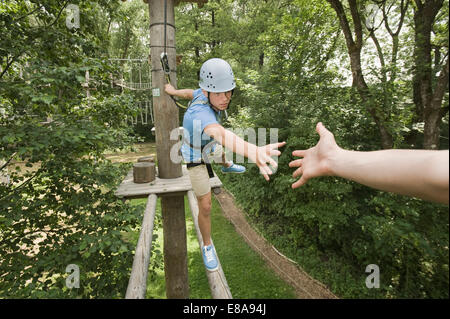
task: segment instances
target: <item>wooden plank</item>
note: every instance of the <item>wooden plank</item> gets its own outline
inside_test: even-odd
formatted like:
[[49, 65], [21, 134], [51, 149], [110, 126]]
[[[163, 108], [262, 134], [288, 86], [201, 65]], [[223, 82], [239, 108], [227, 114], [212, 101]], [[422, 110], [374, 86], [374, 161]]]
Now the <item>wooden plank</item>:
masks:
[[[133, 178], [133, 171], [132, 168], [116, 191], [115, 195], [121, 198], [129, 199], [134, 198], [145, 198], [152, 194], [156, 194], [161, 196], [166, 194], [170, 195], [172, 193], [185, 193], [193, 189], [192, 188], [186, 165], [183, 165], [182, 171], [184, 176], [171, 179], [162, 179], [156, 176], [155, 181], [148, 183], [141, 183], [143, 184], [134, 183]], [[210, 181], [211, 187], [212, 189], [221, 187], [222, 183], [216, 174]], [[156, 168], [156, 175], [158, 175], [158, 168]]]
[[153, 235], [154, 222], [157, 200], [157, 196], [154, 194], [149, 195], [143, 219], [142, 226], [133, 261], [132, 269], [125, 297], [127, 299], [144, 299], [146, 293], [148, 269], [149, 266]]
[[[218, 255], [217, 254], [218, 264], [218, 269], [212, 272], [205, 269], [210, 287], [212, 297], [215, 299], [232, 299], [232, 295], [224, 274]], [[197, 200], [195, 195], [193, 191], [188, 191], [188, 196], [189, 204], [194, 223], [196, 229], [197, 237], [199, 242], [200, 250], [203, 245], [203, 241], [201, 233], [199, 227], [198, 222], [198, 218], [199, 210]]]

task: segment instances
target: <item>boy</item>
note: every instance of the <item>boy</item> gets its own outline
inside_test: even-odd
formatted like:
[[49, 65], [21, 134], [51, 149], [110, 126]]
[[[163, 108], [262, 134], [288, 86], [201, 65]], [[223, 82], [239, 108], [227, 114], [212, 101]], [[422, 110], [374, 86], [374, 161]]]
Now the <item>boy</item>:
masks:
[[278, 164], [270, 156], [278, 156], [282, 153], [276, 149], [283, 146], [285, 142], [258, 147], [245, 141], [219, 124], [218, 116], [228, 108], [236, 84], [231, 66], [225, 60], [214, 58], [205, 62], [200, 69], [199, 89], [195, 90], [189, 89], [178, 90], [168, 83], [165, 87], [165, 93], [192, 101], [183, 118], [184, 142], [181, 148], [182, 155], [187, 164], [192, 186], [198, 200], [199, 210], [198, 224], [203, 238], [202, 256], [206, 267], [210, 272], [216, 270], [218, 266], [216, 254], [211, 241], [211, 223], [210, 219], [211, 203], [211, 188], [209, 182], [208, 166], [209, 162], [208, 156], [213, 152], [221, 154], [222, 173], [243, 173], [245, 168], [232, 162], [226, 162], [224, 153], [221, 149], [222, 145], [234, 152], [250, 159], [256, 164], [267, 181], [272, 172], [267, 163], [276, 168]]

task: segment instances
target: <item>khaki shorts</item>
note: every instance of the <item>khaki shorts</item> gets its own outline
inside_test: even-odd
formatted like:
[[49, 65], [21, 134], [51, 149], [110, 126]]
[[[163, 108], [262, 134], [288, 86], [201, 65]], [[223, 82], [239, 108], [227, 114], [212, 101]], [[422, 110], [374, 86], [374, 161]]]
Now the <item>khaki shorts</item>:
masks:
[[[193, 190], [197, 197], [201, 197], [211, 191], [210, 180], [206, 165], [199, 165], [188, 169], [188, 171], [190, 178]], [[222, 150], [223, 151], [222, 145], [217, 144], [213, 153], [208, 156], [211, 162], [212, 161], [221, 163]]]

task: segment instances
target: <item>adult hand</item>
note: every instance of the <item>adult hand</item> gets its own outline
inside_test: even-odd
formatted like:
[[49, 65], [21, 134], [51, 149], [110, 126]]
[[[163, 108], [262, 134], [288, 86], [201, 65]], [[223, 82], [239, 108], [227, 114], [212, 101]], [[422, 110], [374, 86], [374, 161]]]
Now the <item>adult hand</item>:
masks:
[[325, 127], [320, 121], [316, 126], [316, 130], [320, 137], [320, 139], [316, 146], [313, 147], [306, 150], [297, 150], [292, 153], [293, 156], [302, 157], [302, 159], [298, 159], [290, 162], [288, 166], [292, 168], [297, 167], [299, 168], [292, 174], [294, 178], [301, 176], [299, 180], [292, 184], [292, 188], [297, 188], [305, 184], [311, 178], [322, 176], [333, 175], [333, 173], [330, 167], [330, 161], [340, 149], [336, 143], [333, 134], [325, 128]]

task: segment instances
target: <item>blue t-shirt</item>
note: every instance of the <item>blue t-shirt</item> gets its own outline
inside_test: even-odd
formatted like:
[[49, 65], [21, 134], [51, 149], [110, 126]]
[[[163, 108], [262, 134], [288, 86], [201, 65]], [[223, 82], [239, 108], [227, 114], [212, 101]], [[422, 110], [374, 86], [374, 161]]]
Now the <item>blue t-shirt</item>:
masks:
[[[183, 123], [184, 133], [184, 142], [181, 148], [181, 153], [185, 162], [191, 163], [200, 162], [202, 157], [201, 152], [201, 146], [209, 145], [205, 147], [204, 154], [208, 154], [214, 150], [214, 140], [204, 132], [205, 127], [211, 124], [219, 124], [219, 117], [221, 112], [214, 111], [208, 102], [207, 98], [203, 93], [201, 89], [196, 89], [193, 94], [193, 99], [190, 103], [190, 105], [184, 115]], [[194, 149], [190, 147], [194, 145]]]

